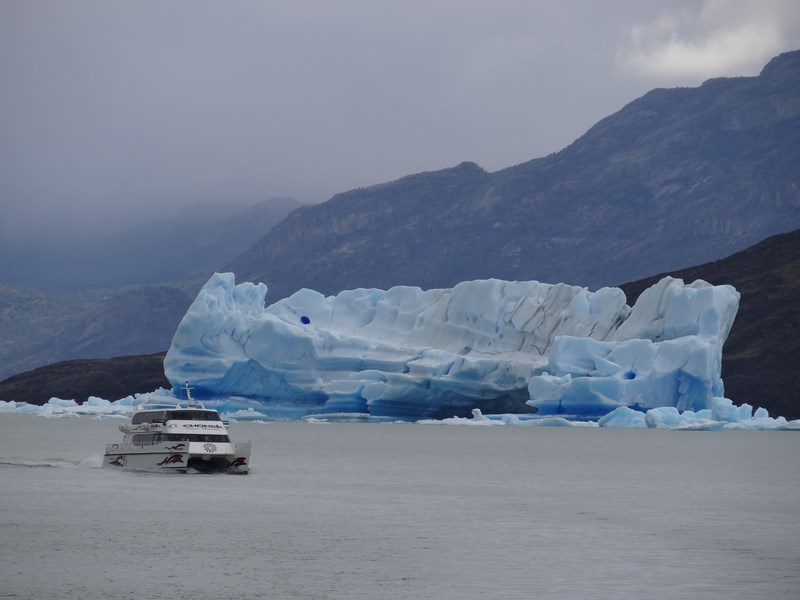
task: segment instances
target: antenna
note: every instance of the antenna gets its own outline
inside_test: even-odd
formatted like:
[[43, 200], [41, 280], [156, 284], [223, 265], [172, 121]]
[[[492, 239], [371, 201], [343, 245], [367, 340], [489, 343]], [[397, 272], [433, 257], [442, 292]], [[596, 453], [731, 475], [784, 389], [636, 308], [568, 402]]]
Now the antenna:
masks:
[[191, 398], [190, 387], [187, 380], [185, 383], [185, 388], [187, 396], [187, 402], [189, 406], [194, 406], [194, 401], [192, 397]]

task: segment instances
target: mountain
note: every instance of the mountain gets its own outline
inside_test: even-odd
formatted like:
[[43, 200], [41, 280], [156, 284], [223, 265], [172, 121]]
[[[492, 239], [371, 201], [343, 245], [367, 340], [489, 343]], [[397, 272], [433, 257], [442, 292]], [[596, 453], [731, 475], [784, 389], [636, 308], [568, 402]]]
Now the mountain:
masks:
[[47, 235], [0, 247], [4, 260], [0, 262], [0, 281], [10, 285], [32, 287], [56, 293], [75, 292], [101, 288], [114, 288], [139, 285], [172, 284], [189, 280], [204, 282], [213, 272], [248, 248], [301, 203], [291, 198], [273, 198], [255, 204], [210, 202], [192, 204], [183, 208], [173, 216], [128, 227], [120, 231], [107, 231], [100, 227], [90, 236], [81, 234], [73, 239]]
[[[741, 293], [740, 308], [723, 351], [723, 374], [726, 396], [738, 404], [746, 403], [767, 409], [771, 415], [795, 419], [800, 417], [800, 285], [800, 231], [773, 236], [752, 247], [724, 259], [682, 270], [669, 272], [621, 285], [631, 305], [642, 291], [667, 274], [689, 282], [700, 278], [714, 284], [732, 284]], [[14, 376], [0, 383], [0, 399], [25, 401], [40, 405], [53, 396], [84, 400], [90, 395], [113, 399], [166, 386], [162, 365], [164, 353], [147, 356], [88, 361], [71, 361], [52, 365]]]
[[169, 348], [174, 332], [197, 292], [194, 288], [181, 289], [167, 286], [149, 286], [93, 298], [83, 294], [76, 296], [54, 296], [35, 290], [0, 285], [0, 328], [3, 332], [0, 342], [0, 377], [6, 377], [44, 365], [73, 358], [102, 358], [158, 352]]
[[132, 227], [115, 234], [98, 232], [96, 236], [67, 243], [50, 241], [3, 248], [0, 265], [0, 315], [0, 378], [58, 361], [81, 358], [104, 358], [161, 351], [168, 347], [177, 326], [197, 292], [211, 274], [253, 242], [300, 204], [291, 198], [275, 198], [255, 204], [197, 204], [186, 207], [174, 217]]
[[558, 153], [490, 174], [471, 162], [438, 171], [412, 175], [393, 182], [338, 194], [324, 204], [299, 208], [226, 267], [243, 280], [264, 281], [270, 288], [269, 301], [274, 301], [304, 286], [329, 294], [354, 287], [389, 287], [403, 283], [427, 288], [449, 287], [462, 280], [491, 277], [573, 283], [594, 288], [633, 280], [655, 272], [678, 269], [726, 256], [771, 236], [800, 226], [800, 50], [773, 58], [757, 77], [711, 79], [697, 88], [655, 89], [594, 126], [582, 137]]

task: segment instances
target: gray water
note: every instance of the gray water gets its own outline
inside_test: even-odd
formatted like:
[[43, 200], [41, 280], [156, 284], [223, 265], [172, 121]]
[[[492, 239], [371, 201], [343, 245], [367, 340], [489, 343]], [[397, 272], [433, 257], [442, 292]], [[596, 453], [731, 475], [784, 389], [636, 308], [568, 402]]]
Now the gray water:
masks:
[[800, 434], [792, 432], [691, 432], [566, 428], [481, 427], [392, 424], [239, 423], [231, 426], [235, 440], [252, 439], [254, 447], [249, 476], [139, 474], [98, 468], [104, 443], [120, 439], [117, 419], [52, 419], [22, 415], [0, 415], [0, 598], [162, 599], [281, 598], [323, 599], [474, 598], [797, 598], [800, 591]]

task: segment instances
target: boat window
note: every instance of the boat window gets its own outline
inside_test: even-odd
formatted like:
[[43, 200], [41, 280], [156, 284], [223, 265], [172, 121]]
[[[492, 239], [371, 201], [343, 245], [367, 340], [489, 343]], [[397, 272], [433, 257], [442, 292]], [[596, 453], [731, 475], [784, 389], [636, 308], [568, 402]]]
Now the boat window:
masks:
[[230, 441], [227, 435], [195, 434], [163, 434], [161, 439], [165, 441], [206, 442], [227, 443]]
[[149, 423], [163, 423], [165, 420], [165, 411], [142, 411], [134, 414], [131, 421], [132, 424]]
[[218, 413], [214, 411], [186, 410], [175, 410], [169, 411], [168, 418], [171, 420], [183, 420], [206, 421], [219, 421], [221, 420]]
[[229, 436], [225, 435], [197, 434], [165, 434], [157, 433], [137, 434], [134, 435], [132, 441], [134, 445], [147, 445], [162, 442], [201, 442], [224, 443], [230, 443]]

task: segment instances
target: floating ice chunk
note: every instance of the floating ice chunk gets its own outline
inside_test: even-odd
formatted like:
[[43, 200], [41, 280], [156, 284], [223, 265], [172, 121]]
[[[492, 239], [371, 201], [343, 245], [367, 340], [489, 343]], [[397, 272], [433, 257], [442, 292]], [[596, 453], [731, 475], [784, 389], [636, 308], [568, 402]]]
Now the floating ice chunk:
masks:
[[491, 426], [506, 425], [510, 426], [563, 427], [589, 427], [596, 426], [596, 423], [572, 421], [561, 417], [527, 418], [521, 418], [517, 414], [485, 415], [478, 409], [474, 409], [472, 418], [460, 417], [454, 417], [443, 419], [425, 419], [417, 421], [418, 424], [455, 425], [480, 426]]
[[236, 422], [239, 421], [249, 421], [262, 420], [267, 418], [267, 415], [259, 411], [256, 411], [252, 406], [247, 408], [228, 412], [222, 412], [221, 414], [222, 418], [228, 420]]
[[[701, 429], [718, 430], [724, 428], [725, 422], [719, 420], [714, 417], [712, 410], [708, 409], [697, 411], [688, 411], [680, 412], [673, 407], [660, 407], [654, 409], [648, 410], [645, 416], [645, 422], [647, 426], [651, 428], [694, 429]], [[714, 402], [721, 400], [732, 404], [730, 400], [714, 398]]]
[[112, 404], [109, 400], [104, 399], [93, 396], [90, 396], [87, 401], [82, 404], [86, 407], [107, 408], [111, 408]]
[[611, 412], [599, 419], [598, 424], [601, 427], [616, 428], [646, 428], [645, 414], [640, 411], [634, 410], [625, 406], [619, 406]]
[[12, 402], [2, 401], [0, 404], [0, 412], [8, 413], [39, 414], [43, 407], [22, 402], [10, 401]]
[[645, 421], [648, 427], [690, 430], [754, 429], [761, 430], [800, 430], [800, 420], [788, 421], [784, 417], [770, 418], [766, 410], [762, 408], [757, 409], [754, 414], [752, 407], [746, 403], [740, 406], [735, 406], [729, 398], [714, 397], [712, 401], [712, 408], [695, 412], [691, 411], [678, 412], [674, 407], [661, 407], [649, 410], [645, 416]]

